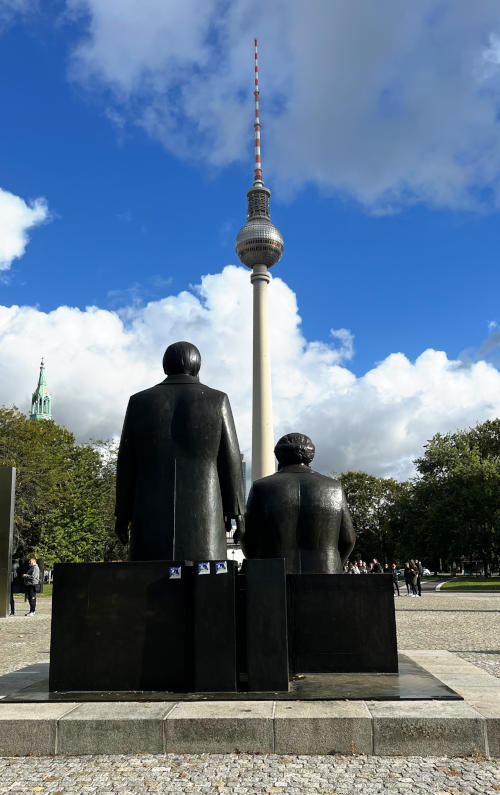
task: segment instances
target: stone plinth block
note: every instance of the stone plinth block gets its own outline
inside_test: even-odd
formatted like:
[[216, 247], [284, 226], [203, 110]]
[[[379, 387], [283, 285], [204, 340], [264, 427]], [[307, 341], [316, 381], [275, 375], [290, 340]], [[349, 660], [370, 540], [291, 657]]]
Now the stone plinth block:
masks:
[[147, 753], [158, 754], [163, 752], [163, 721], [173, 707], [173, 703], [129, 702], [96, 702], [83, 704], [59, 721], [57, 753], [69, 755], [98, 754], [126, 754]]
[[273, 714], [274, 702], [238, 701], [236, 702], [192, 702], [177, 704], [164, 721], [165, 739], [165, 752], [170, 753], [229, 753], [238, 751], [252, 753], [272, 753], [274, 749]]
[[398, 669], [396, 630], [392, 577], [384, 574], [356, 576], [337, 574], [295, 574], [287, 576], [288, 602], [288, 630], [291, 672], [305, 673], [328, 672], [362, 672], [395, 673]]
[[373, 753], [377, 755], [412, 755], [421, 756], [444, 755], [471, 755], [476, 752], [487, 753], [486, 732], [486, 721], [478, 712], [464, 702], [413, 701], [383, 702], [368, 701], [367, 706], [373, 717], [374, 748]]
[[0, 703], [0, 756], [20, 756], [31, 755], [42, 756], [55, 754], [57, 750], [57, 721], [75, 709], [77, 705], [73, 703], [7, 704]]
[[372, 731], [372, 717], [364, 702], [323, 701], [325, 702], [277, 702], [275, 714], [275, 752], [294, 754], [371, 754], [373, 746]]

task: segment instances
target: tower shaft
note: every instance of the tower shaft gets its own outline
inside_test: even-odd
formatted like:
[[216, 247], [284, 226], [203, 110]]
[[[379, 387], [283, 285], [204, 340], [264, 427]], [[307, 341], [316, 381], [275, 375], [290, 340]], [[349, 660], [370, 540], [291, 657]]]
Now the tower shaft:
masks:
[[268, 322], [268, 285], [270, 278], [267, 267], [263, 265], [254, 265], [251, 280], [253, 287], [253, 391], [252, 414], [252, 477], [253, 481], [275, 472], [274, 455], [274, 439], [273, 430], [271, 376]]

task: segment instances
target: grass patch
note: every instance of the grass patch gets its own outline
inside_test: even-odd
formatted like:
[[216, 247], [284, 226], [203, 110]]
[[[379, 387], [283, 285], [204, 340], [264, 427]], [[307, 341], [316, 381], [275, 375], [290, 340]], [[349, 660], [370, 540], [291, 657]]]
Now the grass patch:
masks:
[[500, 577], [490, 577], [486, 578], [482, 577], [460, 577], [460, 578], [446, 583], [442, 586], [441, 591], [472, 591], [500, 591]]

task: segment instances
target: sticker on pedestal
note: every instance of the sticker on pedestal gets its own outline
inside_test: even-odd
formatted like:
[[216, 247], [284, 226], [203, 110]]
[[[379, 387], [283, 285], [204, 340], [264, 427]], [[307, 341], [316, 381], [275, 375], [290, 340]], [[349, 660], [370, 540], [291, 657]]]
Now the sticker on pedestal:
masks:
[[228, 572], [227, 561], [216, 561], [215, 564], [215, 573], [218, 574], [227, 574]]
[[181, 579], [181, 567], [179, 566], [173, 566], [169, 567], [169, 579]]
[[197, 567], [197, 571], [198, 575], [201, 575], [210, 574], [210, 566], [209, 562], [198, 562]]

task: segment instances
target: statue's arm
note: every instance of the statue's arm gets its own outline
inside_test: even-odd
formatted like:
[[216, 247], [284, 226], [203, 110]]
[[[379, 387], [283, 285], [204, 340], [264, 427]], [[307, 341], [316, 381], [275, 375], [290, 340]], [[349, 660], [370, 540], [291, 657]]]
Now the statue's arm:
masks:
[[224, 395], [221, 410], [222, 415], [221, 428], [221, 436], [217, 463], [224, 515], [226, 519], [226, 527], [230, 522], [230, 518], [236, 518], [238, 529], [242, 532], [245, 501], [241, 456], [233, 417], [228, 397]]
[[342, 491], [342, 514], [340, 531], [339, 536], [339, 554], [343, 565], [345, 564], [354, 547], [356, 539], [356, 535], [347, 503], [344, 493]]
[[132, 438], [131, 404], [129, 400], [122, 431], [117, 461], [115, 516], [115, 531], [120, 541], [124, 544], [128, 543], [129, 535], [129, 525], [132, 517], [135, 491], [135, 465], [132, 447]]
[[260, 552], [259, 533], [258, 535], [259, 525], [259, 511], [258, 507], [259, 501], [255, 488], [252, 486], [248, 497], [245, 517], [244, 530], [240, 536], [239, 541], [243, 552], [246, 558], [256, 558], [261, 557]]

